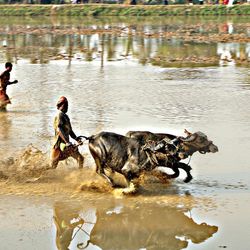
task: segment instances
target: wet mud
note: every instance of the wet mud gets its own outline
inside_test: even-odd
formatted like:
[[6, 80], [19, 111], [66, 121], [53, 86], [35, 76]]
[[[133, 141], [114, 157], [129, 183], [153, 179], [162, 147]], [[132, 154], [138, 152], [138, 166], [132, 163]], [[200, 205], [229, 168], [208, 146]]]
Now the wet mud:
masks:
[[[0, 213], [0, 219], [6, 227], [16, 231], [20, 227], [20, 233], [13, 235], [13, 233], [0, 235], [5, 249], [12, 249], [18, 246], [21, 249], [25, 249], [25, 244], [31, 244], [24, 232], [31, 230], [34, 234], [38, 229], [42, 232], [49, 230], [49, 236], [44, 237], [41, 233], [38, 237], [39, 243], [32, 235], [32, 244], [47, 249], [47, 247], [55, 249], [138, 249], [142, 248], [155, 250], [164, 249], [182, 249], [202, 244], [215, 236], [220, 230], [218, 223], [210, 222], [205, 219], [198, 220], [192, 213], [195, 209], [201, 209], [207, 213], [213, 212], [220, 206], [229, 206], [225, 200], [221, 205], [212, 193], [221, 190], [245, 190], [249, 188], [242, 183], [228, 184], [204, 179], [193, 180], [191, 185], [183, 183], [181, 179], [173, 180], [163, 184], [149, 173], [142, 175], [137, 181], [136, 193], [128, 189], [122, 176], [118, 174], [111, 176], [121, 185], [125, 188], [113, 188], [101, 177], [95, 173], [93, 161], [86, 153], [85, 158], [85, 165], [83, 169], [77, 169], [77, 162], [72, 159], [60, 163], [57, 169], [49, 169], [49, 155], [31, 144], [22, 151], [16, 154], [15, 158], [2, 159], [0, 165], [0, 194], [2, 202]], [[12, 211], [11, 216], [15, 217], [17, 225], [10, 222], [8, 218], [2, 218], [8, 210]], [[37, 217], [35, 222], [30, 219], [31, 213]], [[15, 239], [9, 240], [9, 235]]]
[[43, 152], [34, 146], [30, 144], [26, 149], [18, 153], [15, 158], [9, 158], [1, 160], [0, 165], [0, 195], [8, 195], [12, 194], [29, 196], [38, 195], [60, 197], [77, 197], [80, 199], [86, 196], [106, 196], [119, 198], [125, 196], [148, 198], [160, 202], [176, 205], [181, 201], [187, 204], [196, 200], [197, 204], [202, 203], [207, 205], [211, 205], [211, 199], [207, 197], [196, 197], [191, 195], [192, 191], [198, 187], [201, 193], [210, 189], [210, 194], [215, 190], [246, 190], [249, 188], [243, 183], [239, 182], [235, 184], [220, 183], [216, 181], [202, 180], [192, 180], [192, 188], [184, 183], [181, 178], [163, 183], [149, 173], [143, 173], [139, 178], [135, 180], [133, 185], [128, 188], [125, 178], [120, 174], [107, 171], [108, 175], [115, 180], [116, 184], [121, 188], [114, 188], [103, 178], [95, 173], [95, 166], [93, 161], [89, 155], [85, 153], [85, 164], [83, 169], [78, 169], [76, 160], [70, 158], [65, 161], [60, 163], [57, 169], [51, 169], [49, 156], [47, 152]]

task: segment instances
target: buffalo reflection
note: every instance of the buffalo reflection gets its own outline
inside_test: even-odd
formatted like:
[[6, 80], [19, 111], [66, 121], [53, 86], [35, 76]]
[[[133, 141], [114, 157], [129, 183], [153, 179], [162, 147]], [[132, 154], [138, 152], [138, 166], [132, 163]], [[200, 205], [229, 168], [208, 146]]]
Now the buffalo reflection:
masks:
[[[198, 224], [191, 218], [185, 215], [185, 210], [177, 208], [162, 206], [154, 204], [144, 204], [133, 206], [124, 206], [119, 209], [115, 208], [110, 209], [102, 207], [97, 207], [91, 210], [93, 225], [87, 228], [84, 226], [86, 217], [90, 215], [90, 210], [84, 213], [81, 209], [67, 207], [66, 204], [56, 205], [54, 211], [54, 220], [57, 228], [56, 241], [58, 249], [86, 249], [95, 247], [103, 249], [113, 250], [120, 249], [138, 249], [142, 248], [149, 249], [172, 249], [176, 250], [186, 248], [190, 239], [195, 244], [202, 243], [218, 231], [218, 226], [211, 226], [205, 223]], [[79, 237], [80, 232], [84, 233]]]

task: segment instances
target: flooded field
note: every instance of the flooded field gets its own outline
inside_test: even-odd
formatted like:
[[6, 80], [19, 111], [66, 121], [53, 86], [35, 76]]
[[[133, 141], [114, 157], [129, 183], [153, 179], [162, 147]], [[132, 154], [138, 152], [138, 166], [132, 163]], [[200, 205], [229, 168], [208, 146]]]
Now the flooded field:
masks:
[[[10, 23], [1, 18], [0, 27], [0, 59], [2, 72], [6, 61], [15, 62], [10, 78], [19, 80], [19, 84], [7, 87], [12, 101], [5, 112], [0, 112], [0, 249], [116, 249], [237, 249], [246, 250], [250, 248], [249, 237], [250, 181], [248, 157], [250, 147], [249, 120], [250, 101], [249, 40], [250, 35], [249, 18], [189, 19], [174, 18], [136, 20], [82, 19], [13, 19]], [[194, 154], [190, 162], [194, 179], [189, 183], [184, 183], [184, 172], [176, 179], [163, 184], [151, 175], [141, 176], [138, 192], [132, 195], [124, 195], [121, 189], [114, 189], [103, 179], [95, 173], [93, 160], [90, 155], [86, 142], [80, 149], [85, 158], [84, 168], [78, 171], [76, 161], [70, 159], [60, 164], [56, 170], [45, 170], [49, 164], [49, 154], [53, 136], [53, 118], [56, 113], [56, 103], [61, 94], [69, 98], [69, 114], [75, 134], [89, 136], [105, 130], [123, 134], [130, 130], [145, 130], [182, 135], [185, 128], [193, 132], [202, 131], [218, 146], [219, 152], [215, 154]], [[121, 176], [117, 175], [119, 181], [124, 181]]]

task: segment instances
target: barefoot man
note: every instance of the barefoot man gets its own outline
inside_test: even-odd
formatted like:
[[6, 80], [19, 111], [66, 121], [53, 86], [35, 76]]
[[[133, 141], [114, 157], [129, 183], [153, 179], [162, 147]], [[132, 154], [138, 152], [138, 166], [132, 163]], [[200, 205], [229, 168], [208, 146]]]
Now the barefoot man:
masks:
[[6, 105], [11, 103], [9, 97], [6, 92], [7, 90], [7, 86], [10, 85], [15, 84], [19, 81], [15, 80], [11, 82], [12, 81], [8, 81], [10, 80], [10, 73], [12, 70], [12, 63], [8, 62], [5, 65], [5, 70], [0, 76], [0, 107], [1, 105], [4, 109], [6, 106]]
[[68, 157], [72, 157], [78, 161], [79, 168], [83, 167], [84, 158], [80, 153], [77, 146], [72, 144], [69, 140], [70, 137], [77, 141], [78, 143], [82, 143], [80, 137], [77, 137], [73, 131], [71, 125], [70, 120], [67, 114], [66, 114], [68, 110], [68, 101], [66, 97], [62, 96], [58, 101], [56, 107], [57, 105], [58, 113], [54, 120], [55, 137], [55, 141], [52, 150], [52, 155], [51, 153], [52, 160], [51, 167], [55, 169], [60, 161], [67, 159]]

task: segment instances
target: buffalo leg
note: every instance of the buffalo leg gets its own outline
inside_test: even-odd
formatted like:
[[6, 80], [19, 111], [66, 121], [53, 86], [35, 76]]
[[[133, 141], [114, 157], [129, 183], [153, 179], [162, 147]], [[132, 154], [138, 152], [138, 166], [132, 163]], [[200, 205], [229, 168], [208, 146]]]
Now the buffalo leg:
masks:
[[152, 170], [151, 173], [152, 175], [156, 177], [163, 182], [163, 183], [168, 181], [170, 179], [177, 178], [179, 175], [179, 170], [178, 168], [174, 168], [173, 170], [175, 173], [170, 175], [166, 173], [161, 171], [162, 170], [156, 169]]
[[190, 166], [184, 163], [179, 162], [177, 163], [178, 167], [179, 168], [180, 168], [184, 170], [186, 172], [187, 176], [184, 180], [185, 184], [186, 183], [190, 182], [193, 178], [191, 174], [190, 173], [190, 172], [192, 169]]
[[73, 151], [71, 156], [75, 159], [77, 160], [79, 169], [82, 169], [83, 167], [84, 162], [84, 158], [80, 153], [78, 150], [77, 148], [74, 152]]
[[127, 173], [123, 173], [124, 178], [125, 177], [127, 184], [127, 189], [126, 187], [123, 191], [124, 194], [128, 194], [135, 193], [137, 191], [138, 187], [138, 183], [136, 183], [135, 184], [134, 179], [139, 177], [135, 174], [131, 172], [125, 172]]
[[95, 158], [96, 168], [96, 173], [103, 177], [104, 178], [113, 186], [115, 185], [112, 179], [108, 177], [105, 173], [104, 168], [104, 164], [101, 164], [100, 160], [97, 158]]
[[168, 178], [177, 178], [178, 177], [180, 173], [178, 168], [176, 167], [172, 167], [174, 168], [170, 168], [174, 171], [174, 174], [169, 175], [170, 177]]

